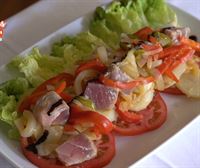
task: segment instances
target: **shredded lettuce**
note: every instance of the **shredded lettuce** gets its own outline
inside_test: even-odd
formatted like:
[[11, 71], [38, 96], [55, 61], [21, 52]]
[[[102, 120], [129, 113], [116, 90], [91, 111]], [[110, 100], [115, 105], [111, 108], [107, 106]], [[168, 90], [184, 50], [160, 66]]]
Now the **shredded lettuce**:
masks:
[[63, 71], [64, 71], [65, 63], [64, 59], [62, 58], [53, 57], [45, 55], [42, 55], [37, 48], [34, 48], [30, 54], [29, 54], [25, 57], [18, 56], [13, 59], [8, 65], [9, 68], [14, 68], [18, 70], [19, 72], [23, 73], [25, 77], [30, 83], [34, 88], [46, 80], [54, 76]]
[[126, 33], [131, 34], [142, 28], [142, 27], [149, 26], [153, 28], [157, 28], [171, 25], [175, 25], [177, 20], [176, 15], [172, 10], [165, 2], [165, 0], [124, 0], [120, 1], [115, 1], [109, 5], [105, 8], [101, 7], [96, 8], [94, 19], [91, 21], [90, 28], [91, 33], [92, 33], [100, 38], [112, 48], [119, 48], [119, 41], [121, 33]]

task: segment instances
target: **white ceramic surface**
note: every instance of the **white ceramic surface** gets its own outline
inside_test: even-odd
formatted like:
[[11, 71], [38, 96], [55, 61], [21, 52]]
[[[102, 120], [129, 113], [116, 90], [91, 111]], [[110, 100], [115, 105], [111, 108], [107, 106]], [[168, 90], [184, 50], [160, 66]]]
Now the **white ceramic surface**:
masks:
[[[199, 114], [199, 100], [190, 99], [183, 96], [173, 96], [163, 95], [168, 107], [169, 114], [166, 123], [160, 128], [154, 131], [141, 135], [133, 137], [116, 137], [116, 142], [117, 150], [115, 158], [112, 161], [106, 168], [122, 168], [127, 167], [133, 164], [139, 159], [140, 159], [159, 146], [169, 138], [176, 133], [192, 120]], [[13, 163], [16, 167], [32, 168], [34, 167], [22, 154], [19, 147], [19, 144], [15, 142], [10, 140], [5, 136], [4, 127], [3, 125], [0, 125], [0, 129], [3, 131], [0, 131], [0, 149], [1, 153]], [[85, 28], [85, 24], [90, 16], [88, 15], [83, 17], [60, 29], [49, 36], [45, 38], [30, 48], [23, 52], [25, 55], [32, 47], [37, 46], [42, 49], [43, 52], [48, 52], [51, 44], [53, 41], [57, 40], [65, 34], [75, 34], [79, 32]], [[200, 30], [197, 28], [200, 27], [200, 22], [196, 19], [185, 13], [177, 9], [175, 9], [177, 13], [179, 20], [180, 25], [187, 26], [191, 26], [192, 32], [200, 37]], [[1, 77], [0, 82], [4, 81], [10, 78], [13, 74], [9, 73], [4, 66], [0, 71], [0, 75]]]

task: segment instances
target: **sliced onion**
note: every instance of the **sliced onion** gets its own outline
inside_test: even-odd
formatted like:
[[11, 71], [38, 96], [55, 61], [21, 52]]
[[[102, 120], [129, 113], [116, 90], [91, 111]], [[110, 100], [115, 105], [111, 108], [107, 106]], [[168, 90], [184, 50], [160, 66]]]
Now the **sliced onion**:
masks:
[[19, 131], [21, 136], [24, 137], [29, 137], [33, 135], [37, 126], [37, 122], [34, 117], [32, 113], [32, 112], [26, 110], [23, 112], [23, 116], [19, 118], [16, 121], [15, 119], [15, 124]]
[[152, 68], [158, 67], [158, 66], [162, 64], [162, 60], [156, 60], [152, 62]]
[[156, 88], [161, 91], [165, 89], [165, 87], [164, 80], [162, 75], [160, 75], [156, 80]]
[[149, 57], [147, 61], [147, 68], [150, 69], [152, 68], [152, 57]]
[[103, 46], [97, 48], [97, 53], [100, 60], [106, 65], [108, 64], [108, 54], [106, 48]]
[[177, 78], [178, 79], [180, 79], [181, 75], [186, 71], [186, 63], [183, 63], [178, 66], [172, 71]]
[[84, 84], [89, 80], [94, 79], [98, 74], [98, 72], [94, 70], [90, 69], [86, 70], [85, 70], [79, 73], [74, 82], [74, 88], [76, 95], [80, 95], [83, 91], [83, 84]]

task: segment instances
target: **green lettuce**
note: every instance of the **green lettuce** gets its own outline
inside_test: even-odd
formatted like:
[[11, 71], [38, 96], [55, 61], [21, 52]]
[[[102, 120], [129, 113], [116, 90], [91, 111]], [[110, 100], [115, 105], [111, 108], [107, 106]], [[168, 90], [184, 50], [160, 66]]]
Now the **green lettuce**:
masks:
[[64, 58], [66, 64], [65, 67], [68, 72], [73, 72], [76, 65], [83, 61], [90, 59], [91, 59], [93, 53], [98, 46], [102, 46], [102, 45], [106, 46], [104, 42], [102, 40], [88, 32], [83, 32], [73, 37], [69, 36], [64, 37], [61, 41], [54, 43], [52, 47], [52, 51], [51, 55], [56, 57], [60, 57]]
[[30, 54], [29, 54], [25, 57], [18, 56], [13, 59], [8, 65], [9, 68], [14, 68], [21, 72], [30, 83], [34, 88], [46, 80], [54, 76], [63, 71], [64, 71], [65, 66], [65, 62], [63, 58], [53, 57], [45, 55], [42, 55], [37, 48], [34, 48]]
[[27, 80], [25, 78], [21, 77], [16, 77], [18, 78], [12, 79], [0, 85], [0, 90], [7, 94], [8, 95], [14, 95], [17, 101], [18, 100], [19, 100], [21, 95], [23, 95], [29, 88], [29, 84]]
[[9, 126], [8, 135], [11, 138], [15, 139], [19, 137], [19, 133], [14, 124], [14, 122], [17, 118], [18, 117], [17, 108], [19, 101], [22, 96], [30, 87], [28, 82], [25, 78], [19, 77], [17, 77], [17, 78], [9, 80], [0, 85], [0, 120], [7, 124]]
[[165, 2], [165, 0], [124, 0], [120, 1], [115, 1], [109, 5], [105, 8], [101, 7], [96, 8], [94, 19], [90, 22], [90, 28], [91, 33], [92, 33], [100, 38], [112, 48], [119, 48], [119, 42], [121, 33], [126, 33], [131, 34], [142, 28], [142, 27], [149, 26], [153, 28], [157, 28], [176, 24], [177, 19], [175, 14], [172, 10]]

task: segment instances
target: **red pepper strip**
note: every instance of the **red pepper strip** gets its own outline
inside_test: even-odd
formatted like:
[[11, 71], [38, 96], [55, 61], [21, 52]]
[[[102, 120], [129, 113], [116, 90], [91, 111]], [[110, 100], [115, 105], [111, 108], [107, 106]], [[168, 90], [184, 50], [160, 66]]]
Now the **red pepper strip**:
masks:
[[100, 78], [99, 78], [102, 83], [108, 86], [110, 86], [115, 88], [124, 89], [131, 89], [138, 86], [142, 84], [146, 84], [154, 81], [154, 78], [150, 76], [151, 77], [145, 77], [147, 78], [143, 77], [139, 78], [136, 80], [128, 82], [125, 82], [115, 81], [104, 76], [105, 75], [100, 75]]
[[92, 69], [96, 70], [100, 72], [102, 72], [106, 70], [106, 66], [97, 58], [92, 60], [91, 60], [85, 63], [81, 64], [80, 65], [76, 70], [75, 74], [76, 76], [81, 72], [88, 69]]
[[68, 94], [64, 92], [63, 92], [59, 94], [66, 103], [72, 102], [70, 101], [74, 98]]
[[163, 51], [159, 53], [159, 55], [158, 59], [162, 58], [161, 59], [163, 58], [177, 54], [180, 50], [187, 47], [187, 48], [189, 47], [183, 44], [180, 45], [172, 46], [171, 46], [163, 49]]
[[116, 104], [116, 111], [121, 119], [127, 122], [131, 123], [141, 121], [143, 119], [143, 115], [138, 113], [126, 111], [121, 111], [119, 107], [120, 105], [121, 100], [118, 99], [117, 103]]
[[170, 57], [167, 57], [160, 66], [157, 67], [159, 68], [157, 68], [162, 75], [169, 67], [174, 61], [173, 59], [170, 59]]
[[188, 45], [193, 49], [196, 51], [200, 51], [200, 43], [195, 41], [182, 36], [180, 40], [180, 42], [186, 45]]
[[178, 59], [174, 61], [176, 62], [173, 62], [165, 72], [165, 74], [173, 80], [177, 82], [179, 81], [175, 75], [173, 74], [173, 70], [182, 63], [186, 62], [189, 59], [193, 56], [195, 51], [189, 48], [185, 48], [181, 50], [180, 51], [175, 57], [175, 59]]
[[[73, 76], [67, 73], [62, 73], [46, 81], [36, 88], [32, 93], [32, 94], [24, 99], [19, 106], [18, 111], [23, 112], [25, 110], [29, 110], [32, 104], [35, 104], [39, 97], [40, 97], [48, 92], [47, 87], [47, 85], [55, 85], [64, 80], [65, 84], [62, 84], [65, 85], [67, 87], [73, 84]], [[68, 96], [66, 93], [62, 93], [61, 96], [64, 100], [68, 102], [71, 101], [72, 97]], [[59, 92], [63, 89], [61, 87]], [[61, 86], [63, 87], [65, 86]]]
[[19, 113], [20, 112], [23, 112], [25, 110], [29, 110], [30, 109], [32, 104], [35, 104], [39, 97], [40, 97], [46, 93], [46, 91], [40, 91], [42, 92], [38, 92], [31, 95], [25, 98], [20, 104], [18, 108]]
[[111, 121], [104, 116], [96, 112], [92, 111], [83, 111], [79, 113], [75, 113], [71, 112], [71, 117], [70, 115], [69, 123], [73, 124], [77, 124], [89, 122], [94, 123], [95, 127], [97, 127], [100, 132], [100, 133], [104, 134], [102, 133], [108, 133], [112, 131], [113, 129], [113, 125]]
[[170, 78], [176, 82], [180, 81], [179, 80], [172, 71], [166, 71], [165, 74]]
[[52, 85], [54, 86], [60, 82], [63, 81], [67, 82], [66, 83], [66, 87], [71, 86], [73, 84], [74, 78], [71, 74], [65, 73], [61, 73], [56, 76], [52, 78], [51, 78], [40, 85], [39, 85], [33, 93], [34, 93], [46, 90], [47, 92], [47, 87], [48, 85]]
[[150, 35], [149, 40], [150, 42], [154, 44], [158, 43], [157, 39], [155, 37], [151, 36]]
[[154, 31], [149, 27], [145, 27], [141, 29], [135, 33], [134, 34], [142, 40], [147, 40], [149, 35]]
[[151, 45], [147, 44], [143, 44], [141, 45], [144, 50], [146, 51], [150, 51], [157, 50], [162, 48], [160, 44], [156, 43], [158, 44]]
[[55, 90], [56, 93], [59, 94], [63, 92], [66, 87], [66, 81], [65, 81], [61, 82], [61, 83]]

